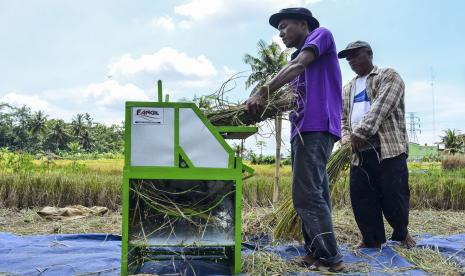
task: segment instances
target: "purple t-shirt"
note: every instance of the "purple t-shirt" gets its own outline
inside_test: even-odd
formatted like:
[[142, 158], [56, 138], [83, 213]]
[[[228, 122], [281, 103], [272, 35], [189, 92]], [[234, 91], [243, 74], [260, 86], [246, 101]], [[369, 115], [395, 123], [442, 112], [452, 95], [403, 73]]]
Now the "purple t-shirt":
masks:
[[289, 116], [291, 127], [291, 140], [300, 132], [326, 131], [340, 138], [341, 134], [342, 92], [342, 78], [337, 55], [335, 43], [332, 35], [330, 31], [324, 28], [320, 27], [311, 32], [307, 37], [302, 47], [292, 55], [294, 59], [300, 51], [309, 48], [313, 50], [316, 55], [316, 59], [306, 67], [304, 72], [299, 75], [291, 84], [296, 94], [294, 109]]

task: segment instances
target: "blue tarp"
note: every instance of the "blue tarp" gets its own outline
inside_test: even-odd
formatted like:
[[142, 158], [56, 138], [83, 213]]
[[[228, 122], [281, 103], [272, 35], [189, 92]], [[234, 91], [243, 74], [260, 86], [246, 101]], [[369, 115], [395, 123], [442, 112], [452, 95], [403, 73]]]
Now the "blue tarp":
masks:
[[97, 234], [40, 235], [36, 236], [18, 236], [8, 233], [0, 233], [0, 272], [8, 272], [13, 274], [26, 275], [75, 275], [104, 270], [101, 275], [119, 275], [120, 271], [121, 247], [121, 237], [113, 235]]
[[[10, 275], [80, 275], [90, 273], [101, 272], [97, 275], [120, 275], [121, 236], [98, 234], [73, 234], [29, 236], [19, 236], [8, 233], [0, 233], [0, 273], [10, 273]], [[356, 256], [344, 246], [340, 248], [344, 255], [344, 260], [347, 264], [366, 263], [372, 272], [370, 275], [388, 275], [386, 269], [406, 268], [409, 275], [425, 275], [422, 271], [411, 269], [413, 265], [397, 254], [388, 245], [381, 250], [364, 249], [359, 251]], [[447, 236], [423, 236], [418, 243], [418, 247], [429, 247], [436, 248], [446, 256], [465, 266], [465, 234]], [[253, 244], [243, 244], [243, 256], [250, 256], [256, 250], [261, 250], [278, 254], [287, 260], [304, 254], [303, 247], [288, 245], [269, 246], [265, 245], [258, 248]], [[174, 272], [172, 267], [176, 267], [177, 271], [189, 271], [192, 265], [179, 261], [173, 266], [172, 262], [159, 262], [145, 265], [142, 272], [147, 272], [161, 274]], [[197, 275], [222, 274], [228, 269], [219, 265], [215, 266], [200, 261], [195, 264]], [[317, 275], [311, 273], [307, 275]]]
[[416, 245], [419, 247], [429, 247], [433, 249], [437, 249], [448, 259], [453, 260], [465, 268], [465, 234], [455, 234], [457, 235], [443, 236], [438, 236], [424, 235], [421, 241]]

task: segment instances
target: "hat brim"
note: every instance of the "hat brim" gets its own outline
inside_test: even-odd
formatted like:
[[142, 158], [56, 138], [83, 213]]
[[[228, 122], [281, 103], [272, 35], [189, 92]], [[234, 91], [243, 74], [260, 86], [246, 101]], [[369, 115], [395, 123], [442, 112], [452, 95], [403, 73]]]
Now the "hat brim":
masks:
[[277, 13], [272, 15], [269, 19], [269, 21], [270, 25], [277, 29], [278, 29], [279, 22], [284, 19], [302, 19], [307, 21], [311, 29], [315, 29], [319, 27], [320, 25], [318, 20], [312, 16], [302, 15], [303, 14], [289, 13]]
[[355, 47], [347, 49], [345, 49], [339, 52], [337, 56], [338, 56], [339, 59], [346, 58], [350, 52], [351, 52], [357, 49], [362, 48], [367, 48], [364, 46], [358, 46], [360, 47]]

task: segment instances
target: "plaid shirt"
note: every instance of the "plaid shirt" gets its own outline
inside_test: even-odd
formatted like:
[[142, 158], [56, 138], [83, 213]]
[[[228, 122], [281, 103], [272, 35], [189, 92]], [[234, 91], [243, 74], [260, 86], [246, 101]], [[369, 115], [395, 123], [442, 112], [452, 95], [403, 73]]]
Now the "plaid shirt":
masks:
[[[346, 143], [350, 141], [350, 135], [353, 134], [365, 140], [376, 134], [379, 136], [381, 152], [380, 161], [389, 158], [397, 156], [403, 153], [408, 153], [408, 140], [405, 122], [405, 106], [404, 102], [405, 86], [403, 81], [399, 74], [394, 70], [389, 68], [377, 68], [376, 65], [369, 74], [366, 83], [366, 91], [371, 103], [370, 109], [364, 116], [362, 120], [355, 129], [351, 128], [351, 119], [355, 89], [355, 78], [350, 81], [343, 89], [342, 138], [342, 143]], [[351, 164], [358, 165], [358, 159], [354, 153]]]

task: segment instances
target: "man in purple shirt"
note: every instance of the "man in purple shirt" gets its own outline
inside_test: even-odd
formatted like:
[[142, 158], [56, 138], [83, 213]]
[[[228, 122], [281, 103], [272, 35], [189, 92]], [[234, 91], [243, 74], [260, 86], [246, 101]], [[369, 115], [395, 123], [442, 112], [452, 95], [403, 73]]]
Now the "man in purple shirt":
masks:
[[329, 194], [329, 185], [326, 166], [334, 144], [341, 137], [342, 85], [342, 79], [334, 40], [330, 31], [319, 26], [319, 22], [314, 18], [309, 10], [304, 8], [288, 8], [270, 16], [269, 23], [274, 27], [278, 29], [284, 44], [289, 48], [296, 47], [297, 51], [292, 54], [291, 61], [281, 69], [279, 73], [265, 85], [257, 90], [246, 102], [248, 111], [253, 116], [261, 115], [266, 106], [269, 95], [288, 83], [295, 91], [295, 99], [294, 110], [290, 113], [291, 131], [291, 154], [293, 174], [292, 194], [294, 207], [302, 221], [302, 228], [307, 254], [303, 259], [304, 264], [315, 266], [323, 271], [342, 272], [344, 267], [334, 234], [331, 216], [331, 202]]

